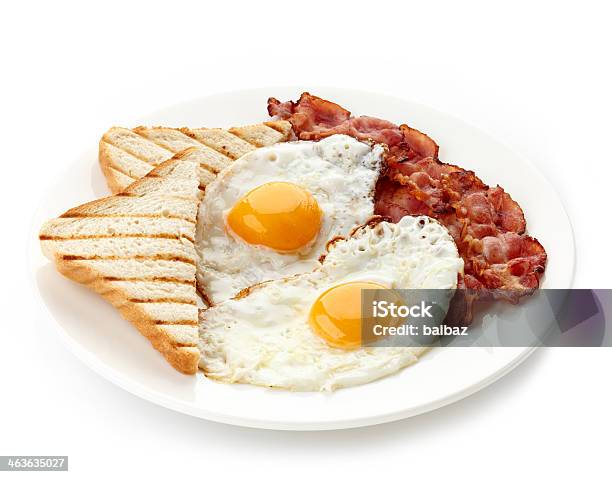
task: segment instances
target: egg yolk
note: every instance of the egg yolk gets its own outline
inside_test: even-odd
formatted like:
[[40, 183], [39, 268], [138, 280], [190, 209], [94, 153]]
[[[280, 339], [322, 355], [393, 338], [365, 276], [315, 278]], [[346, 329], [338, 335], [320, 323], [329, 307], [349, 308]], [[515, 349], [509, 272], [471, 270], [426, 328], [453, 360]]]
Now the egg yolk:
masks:
[[249, 244], [265, 246], [278, 251], [287, 252], [297, 250], [311, 243], [318, 234], [321, 226], [321, 211], [315, 198], [305, 189], [295, 184], [284, 182], [271, 182], [262, 185], [250, 191], [236, 203], [227, 216], [227, 223], [233, 232]]
[[316, 334], [325, 340], [330, 346], [345, 349], [357, 348], [362, 344], [361, 303], [361, 294], [362, 290], [386, 289], [387, 288], [374, 282], [356, 281], [338, 285], [329, 289], [319, 296], [311, 308], [309, 319], [310, 325]]

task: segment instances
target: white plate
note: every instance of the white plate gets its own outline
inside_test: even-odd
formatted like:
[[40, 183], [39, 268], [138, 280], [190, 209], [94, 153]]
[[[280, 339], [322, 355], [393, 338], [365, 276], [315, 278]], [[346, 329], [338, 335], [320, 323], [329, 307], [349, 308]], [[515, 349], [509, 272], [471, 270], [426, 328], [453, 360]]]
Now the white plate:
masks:
[[[370, 425], [404, 418], [432, 410], [463, 398], [491, 383], [511, 370], [529, 355], [531, 348], [456, 348], [436, 349], [429, 353], [417, 364], [393, 376], [366, 385], [337, 391], [331, 394], [294, 393], [242, 385], [226, 385], [207, 380], [203, 375], [188, 377], [175, 372], [130, 324], [122, 320], [113, 308], [92, 292], [60, 276], [41, 254], [35, 237], [39, 226], [45, 219], [56, 216], [72, 206], [108, 194], [97, 164], [95, 148], [79, 157], [43, 198], [42, 205], [35, 218], [31, 251], [31, 266], [34, 282], [46, 308], [74, 353], [92, 368], [111, 381], [134, 394], [163, 406], [191, 415], [220, 422], [253, 427], [296, 430], [335, 429]], [[548, 252], [549, 262], [543, 285], [548, 288], [570, 288], [574, 267], [574, 244], [571, 226], [559, 198], [547, 180], [530, 164], [479, 130], [455, 118], [427, 107], [396, 98], [364, 92], [317, 87], [311, 92], [336, 101], [357, 114], [368, 114], [400, 123], [405, 122], [427, 133], [441, 145], [440, 157], [445, 161], [475, 170], [484, 181], [490, 184], [500, 183], [523, 206], [531, 234], [538, 237]], [[142, 124], [181, 126], [213, 126], [224, 127], [258, 122], [266, 119], [266, 100], [271, 94], [282, 100], [296, 98], [302, 90], [294, 88], [269, 88], [228, 93], [207, 97], [161, 110], [142, 119]]]

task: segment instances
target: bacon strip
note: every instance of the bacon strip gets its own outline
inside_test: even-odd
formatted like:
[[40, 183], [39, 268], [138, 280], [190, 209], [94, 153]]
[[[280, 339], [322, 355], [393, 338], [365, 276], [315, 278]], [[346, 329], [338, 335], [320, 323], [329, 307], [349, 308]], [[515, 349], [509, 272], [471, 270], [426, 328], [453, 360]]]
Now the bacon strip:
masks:
[[421, 156], [437, 157], [438, 145], [426, 135], [405, 125], [399, 127], [388, 121], [367, 116], [352, 117], [350, 112], [336, 104], [305, 92], [297, 102], [289, 101], [282, 103], [273, 97], [268, 100], [268, 113], [273, 116], [290, 121], [298, 138], [302, 140], [318, 140], [336, 134], [346, 134], [363, 141], [370, 141], [393, 146], [404, 144]]
[[[397, 221], [405, 215], [427, 215], [437, 219], [448, 228], [465, 263], [465, 271], [459, 286], [475, 291], [474, 299], [500, 299], [516, 303], [521, 296], [532, 293], [539, 285], [540, 276], [544, 272], [547, 259], [545, 250], [536, 239], [525, 234], [526, 224], [522, 209], [501, 186], [489, 187], [472, 172], [457, 166], [441, 162], [438, 158], [438, 145], [427, 135], [406, 125], [399, 126], [384, 120], [365, 116], [353, 117], [349, 111], [334, 103], [304, 92], [297, 102], [290, 101], [282, 103], [274, 98], [268, 100], [268, 114], [290, 121], [297, 138], [304, 140], [317, 140], [335, 134], [346, 134], [361, 140], [385, 144], [387, 148], [386, 159], [387, 170], [376, 186], [375, 212]], [[471, 302], [467, 312], [470, 318]]]

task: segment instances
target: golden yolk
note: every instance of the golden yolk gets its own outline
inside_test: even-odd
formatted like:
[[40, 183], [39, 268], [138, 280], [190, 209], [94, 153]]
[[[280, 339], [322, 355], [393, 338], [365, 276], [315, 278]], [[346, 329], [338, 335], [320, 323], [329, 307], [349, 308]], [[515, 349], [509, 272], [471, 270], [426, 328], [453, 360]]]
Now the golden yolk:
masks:
[[357, 348], [362, 344], [361, 303], [361, 290], [366, 289], [385, 289], [387, 288], [374, 282], [356, 281], [338, 285], [329, 289], [319, 296], [311, 308], [309, 322], [314, 332], [326, 341], [330, 346], [347, 349]]
[[262, 185], [250, 191], [237, 202], [227, 216], [227, 223], [233, 232], [249, 244], [266, 246], [272, 249], [285, 252], [297, 250], [311, 243], [318, 234], [321, 226], [321, 211], [316, 200], [307, 190], [295, 184], [284, 182], [271, 182]]

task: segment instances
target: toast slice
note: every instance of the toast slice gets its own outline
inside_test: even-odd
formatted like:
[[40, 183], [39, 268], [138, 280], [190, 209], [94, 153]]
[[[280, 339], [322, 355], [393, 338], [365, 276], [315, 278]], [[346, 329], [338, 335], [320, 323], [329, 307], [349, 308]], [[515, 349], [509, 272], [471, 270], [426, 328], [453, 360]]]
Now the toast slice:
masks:
[[70, 209], [58, 218], [50, 220], [42, 226], [39, 237], [43, 253], [56, 264], [58, 271], [67, 277], [92, 289], [116, 307], [124, 318], [130, 321], [177, 370], [191, 375], [196, 372], [199, 359], [198, 342], [198, 312], [195, 277], [196, 271], [196, 256], [194, 241], [197, 210], [202, 193], [199, 189], [199, 165], [191, 160], [175, 160], [166, 161], [126, 188], [124, 192]]
[[[114, 193], [120, 192], [135, 181], [145, 175], [162, 162], [189, 148], [197, 148], [201, 174], [200, 186], [202, 191], [223, 167], [244, 154], [259, 147], [267, 146], [288, 140], [292, 136], [291, 124], [286, 121], [272, 121], [259, 124], [231, 128], [227, 130], [221, 129], [195, 128], [139, 127], [132, 129], [113, 127], [104, 134], [99, 144], [99, 162], [110, 190]], [[184, 156], [178, 156], [177, 159], [184, 159]], [[192, 149], [191, 155], [196, 155]]]

